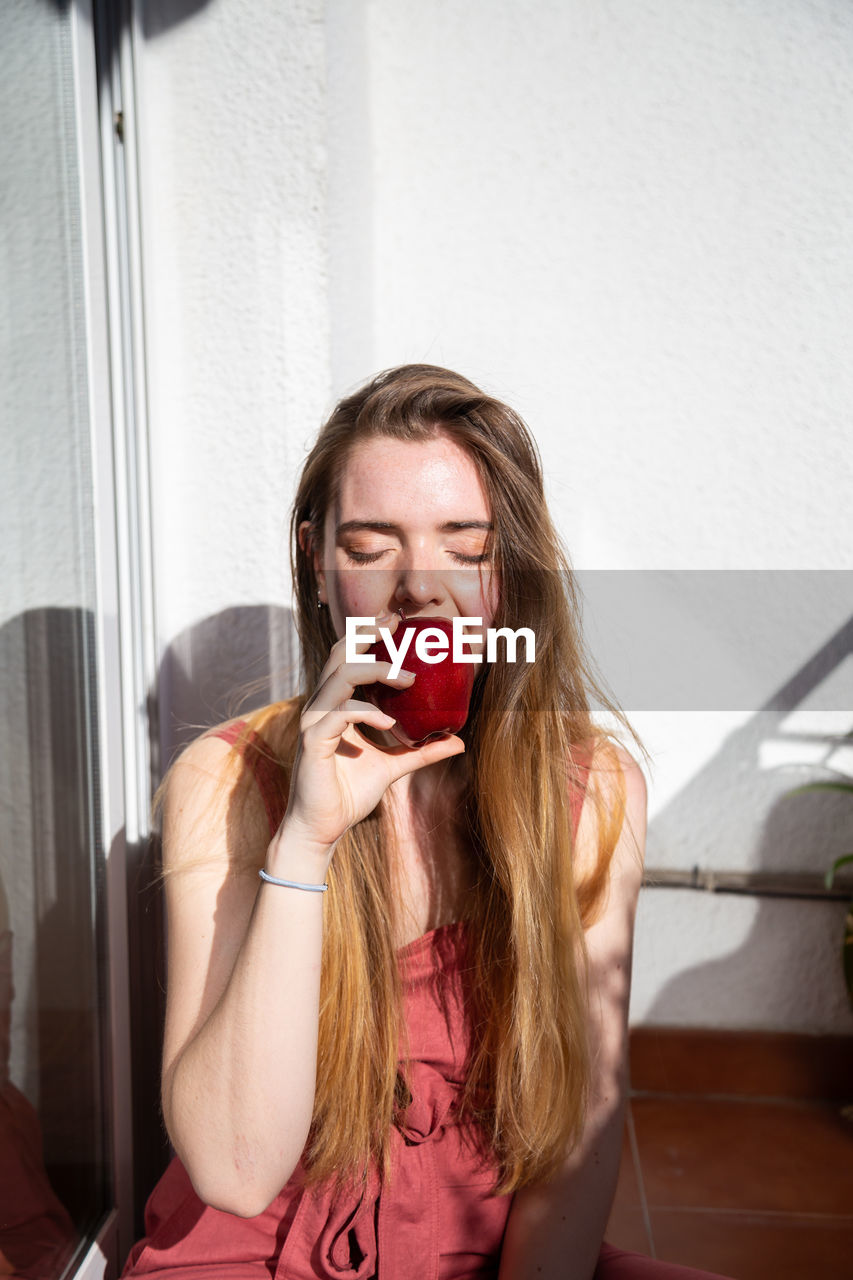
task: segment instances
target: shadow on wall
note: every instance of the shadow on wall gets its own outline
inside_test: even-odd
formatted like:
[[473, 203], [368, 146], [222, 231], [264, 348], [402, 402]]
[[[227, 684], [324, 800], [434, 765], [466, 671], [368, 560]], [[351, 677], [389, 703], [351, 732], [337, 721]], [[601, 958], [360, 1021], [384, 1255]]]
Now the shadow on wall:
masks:
[[299, 677], [298, 642], [291, 611], [278, 605], [235, 606], [209, 617], [180, 633], [167, 648], [161, 663], [158, 695], [161, 730], [161, 754], [164, 770], [180, 750], [203, 731], [227, 719], [291, 696], [297, 689]]
[[139, 6], [143, 33], [146, 38], [153, 38], [192, 18], [209, 4], [211, 0], [143, 0]]
[[[690, 843], [703, 867], [821, 876], [838, 856], [853, 849], [853, 805], [848, 795], [834, 793], [789, 794], [806, 781], [837, 776], [832, 757], [841, 749], [853, 747], [853, 711], [845, 729], [836, 734], [798, 729], [795, 713], [824, 682], [853, 657], [853, 621], [851, 617], [740, 729], [728, 736], [716, 753], [649, 824], [647, 867], [674, 865], [685, 832], [697, 833]], [[676, 889], [650, 888], [667, 929], [683, 940], [687, 954], [698, 924], [706, 937], [710, 923], [741, 938], [730, 954], [686, 968], [666, 983], [642, 1017], [644, 1022], [657, 1025], [682, 1024], [845, 1031], [852, 1020], [840, 963], [846, 903], [772, 893], [761, 897]], [[699, 899], [705, 900], [701, 917]]]

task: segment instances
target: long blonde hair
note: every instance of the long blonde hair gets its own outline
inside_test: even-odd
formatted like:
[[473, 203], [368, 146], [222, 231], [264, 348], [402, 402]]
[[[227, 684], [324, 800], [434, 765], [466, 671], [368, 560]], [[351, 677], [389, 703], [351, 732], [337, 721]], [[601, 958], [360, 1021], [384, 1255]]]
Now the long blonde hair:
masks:
[[[442, 433], [464, 448], [476, 467], [491, 508], [494, 529], [489, 554], [502, 586], [494, 626], [531, 626], [536, 636], [536, 662], [482, 664], [475, 685], [471, 714], [465, 728], [464, 826], [477, 863], [475, 889], [466, 897], [473, 1042], [459, 1108], [497, 1158], [502, 1193], [550, 1176], [581, 1133], [589, 1087], [585, 931], [600, 910], [623, 814], [618, 795], [600, 808], [598, 861], [582, 880], [573, 869], [572, 793], [582, 794], [590, 752], [597, 743], [597, 763], [608, 754], [606, 737], [594, 728], [590, 714], [591, 696], [631, 729], [596, 681], [583, 652], [577, 625], [578, 607], [570, 566], [546, 507], [539, 453], [522, 419], [457, 373], [429, 365], [407, 365], [382, 374], [336, 406], [304, 464], [291, 516], [291, 552], [304, 690], [314, 689], [336, 636], [327, 609], [318, 610], [314, 561], [297, 536], [302, 522], [309, 522], [316, 546], [353, 445], [376, 436], [418, 442]], [[387, 1169], [390, 1128], [406, 1094], [397, 1059], [401, 1028], [400, 982], [390, 914], [392, 879], [380, 806], [339, 841], [330, 867], [325, 907], [316, 1089], [312, 1129], [303, 1159], [309, 1181], [363, 1177], [371, 1159]], [[247, 716], [251, 727], [276, 743], [285, 792], [297, 745], [302, 696]]]

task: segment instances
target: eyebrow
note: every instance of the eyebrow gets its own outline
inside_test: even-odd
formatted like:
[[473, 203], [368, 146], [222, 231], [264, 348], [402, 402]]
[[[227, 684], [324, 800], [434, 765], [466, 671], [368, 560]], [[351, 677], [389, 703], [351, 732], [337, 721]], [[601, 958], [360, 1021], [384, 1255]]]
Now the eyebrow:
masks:
[[[349, 520], [338, 525], [336, 529], [336, 536], [359, 531], [398, 532], [399, 526], [391, 522], [359, 520]], [[439, 526], [439, 532], [453, 532], [467, 530], [480, 530], [488, 532], [494, 531], [492, 522], [479, 520], [463, 520], [461, 521], [448, 521]]]

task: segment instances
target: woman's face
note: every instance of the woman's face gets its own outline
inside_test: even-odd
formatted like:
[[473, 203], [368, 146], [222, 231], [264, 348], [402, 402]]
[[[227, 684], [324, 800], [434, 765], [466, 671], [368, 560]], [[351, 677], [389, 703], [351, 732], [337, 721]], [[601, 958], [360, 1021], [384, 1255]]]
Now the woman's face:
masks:
[[[420, 443], [384, 437], [374, 438], [353, 447], [343, 473], [338, 496], [326, 514], [322, 549], [314, 556], [320, 598], [328, 604], [337, 637], [344, 635], [347, 616], [371, 617], [401, 608], [406, 616], [481, 617], [483, 628], [490, 627], [498, 605], [498, 579], [484, 555], [492, 520], [489, 503], [470, 455], [445, 434]], [[482, 643], [471, 643], [471, 650], [480, 651]]]

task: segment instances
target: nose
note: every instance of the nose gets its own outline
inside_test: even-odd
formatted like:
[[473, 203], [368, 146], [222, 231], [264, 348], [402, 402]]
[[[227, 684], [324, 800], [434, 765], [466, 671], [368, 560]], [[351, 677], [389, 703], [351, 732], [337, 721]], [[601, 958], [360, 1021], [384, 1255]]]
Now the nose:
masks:
[[421, 567], [412, 567], [400, 570], [394, 596], [397, 606], [408, 606], [407, 611], [422, 610], [426, 607], [440, 604], [445, 594], [439, 574]]

